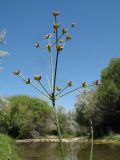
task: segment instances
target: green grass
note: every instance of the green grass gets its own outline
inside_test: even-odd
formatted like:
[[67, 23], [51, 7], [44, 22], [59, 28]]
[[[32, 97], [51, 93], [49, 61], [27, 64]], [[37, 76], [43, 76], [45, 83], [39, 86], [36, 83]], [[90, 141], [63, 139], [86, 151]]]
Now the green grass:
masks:
[[17, 147], [13, 139], [7, 136], [8, 135], [0, 134], [0, 160], [20, 160], [20, 159], [17, 153]]

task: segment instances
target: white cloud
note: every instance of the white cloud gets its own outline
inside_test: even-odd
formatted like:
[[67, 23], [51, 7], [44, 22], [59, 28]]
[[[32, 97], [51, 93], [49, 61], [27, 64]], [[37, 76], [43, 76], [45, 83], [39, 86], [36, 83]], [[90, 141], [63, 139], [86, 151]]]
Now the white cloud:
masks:
[[0, 32], [0, 43], [4, 43], [6, 34], [6, 30], [5, 29], [1, 31]]
[[2, 58], [7, 55], [9, 55], [9, 53], [5, 51], [1, 50], [0, 51], [0, 58]]
[[0, 67], [0, 71], [1, 71], [5, 68], [2, 67]]

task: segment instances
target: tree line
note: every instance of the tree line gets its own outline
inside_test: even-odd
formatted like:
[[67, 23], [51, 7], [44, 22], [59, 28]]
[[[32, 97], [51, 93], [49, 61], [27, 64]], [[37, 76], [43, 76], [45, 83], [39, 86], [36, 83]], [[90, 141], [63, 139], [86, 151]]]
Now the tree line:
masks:
[[[94, 136], [98, 137], [99, 136], [103, 136], [109, 134], [109, 132], [120, 133], [120, 124], [119, 126], [120, 118], [120, 58], [115, 58], [110, 61], [108, 66], [101, 72], [101, 84], [96, 88], [90, 90], [86, 89], [78, 95], [77, 94], [77, 99], [74, 108], [71, 112], [67, 112], [63, 106], [57, 108], [57, 112], [60, 123], [60, 127], [61, 129], [62, 135], [83, 136], [90, 136], [90, 119], [93, 123], [94, 132]], [[52, 135], [57, 135], [57, 129], [55, 124], [54, 115], [54, 111], [49, 103], [38, 98], [32, 97], [25, 95], [19, 95], [5, 98], [1, 97], [0, 100], [0, 133], [6, 133], [12, 137], [21, 139], [24, 138], [37, 138], [41, 136]]]

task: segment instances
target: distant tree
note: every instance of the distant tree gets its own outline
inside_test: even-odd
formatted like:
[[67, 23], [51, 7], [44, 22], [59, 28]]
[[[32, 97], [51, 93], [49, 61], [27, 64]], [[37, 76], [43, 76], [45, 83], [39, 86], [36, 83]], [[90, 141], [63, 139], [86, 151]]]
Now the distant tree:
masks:
[[70, 128], [68, 120], [68, 114], [65, 108], [63, 107], [65, 106], [59, 106], [58, 109], [57, 114], [58, 112], [58, 117], [60, 125], [61, 132], [62, 134], [66, 134], [69, 130], [70, 129], [69, 126]]

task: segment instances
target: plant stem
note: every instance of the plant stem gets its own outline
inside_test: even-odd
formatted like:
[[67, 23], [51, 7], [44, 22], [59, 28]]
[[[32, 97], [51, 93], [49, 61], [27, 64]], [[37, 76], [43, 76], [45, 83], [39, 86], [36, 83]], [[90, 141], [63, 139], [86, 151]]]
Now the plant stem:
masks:
[[[58, 99], [64, 96], [66, 96], [66, 95], [78, 90], [82, 88], [85, 88], [81, 86], [79, 87], [78, 87], [64, 94], [63, 94], [56, 99]], [[86, 86], [86, 88], [91, 87], [96, 85], [93, 84], [89, 84], [91, 85]]]
[[[40, 93], [49, 99], [51, 98], [48, 96], [36, 87], [34, 84], [30, 83], [31, 86]], [[20, 73], [19, 77], [25, 82], [26, 80]]]
[[48, 91], [46, 89], [40, 81], [37, 82], [40, 84], [40, 85], [48, 95], [49, 95]]
[[91, 129], [92, 141], [90, 154], [90, 160], [94, 159], [93, 158], [93, 144], [94, 146], [93, 139], [93, 126], [91, 118], [90, 121]]
[[61, 136], [61, 132], [59, 122], [57, 111], [56, 110], [55, 101], [53, 98], [52, 103], [55, 117], [55, 120], [57, 128], [58, 133], [59, 143], [61, 154], [61, 160], [64, 160], [64, 152], [62, 140]]
[[50, 60], [51, 72], [51, 93], [53, 93], [53, 66], [52, 53], [50, 51], [49, 55], [50, 53]]
[[48, 76], [47, 77], [46, 76], [47, 80], [50, 91], [52, 90], [51, 87], [50, 82]]
[[[62, 140], [61, 135], [61, 130], [60, 129], [58, 117], [55, 104], [56, 98], [55, 100], [55, 95], [56, 81], [57, 69], [58, 61], [59, 51], [57, 49], [58, 43], [58, 32], [56, 28], [56, 51], [57, 51], [56, 56], [55, 69], [54, 73], [54, 77], [52, 78], [54, 78], [52, 89], [51, 99], [52, 103], [55, 116], [55, 118], [57, 129], [59, 141], [59, 143], [61, 154], [61, 160], [64, 160], [64, 153]], [[57, 20], [55, 16], [55, 23], [57, 23]]]
[[59, 95], [68, 88], [68, 85], [66, 86], [57, 94], [55, 95], [58, 96]]
[[[59, 52], [58, 49], [56, 55], [57, 53], [56, 58], [55, 68], [54, 77], [53, 90], [53, 94], [55, 94], [56, 78], [57, 72], [58, 60]], [[58, 45], [58, 32], [56, 28], [56, 49]], [[55, 16], [55, 23], [57, 23], [57, 20]]]
[[[62, 33], [58, 39], [52, 44], [52, 46], [53, 48], [55, 44], [59, 42], [58, 41], [67, 33]], [[72, 28], [69, 28], [67, 32], [68, 33]]]

